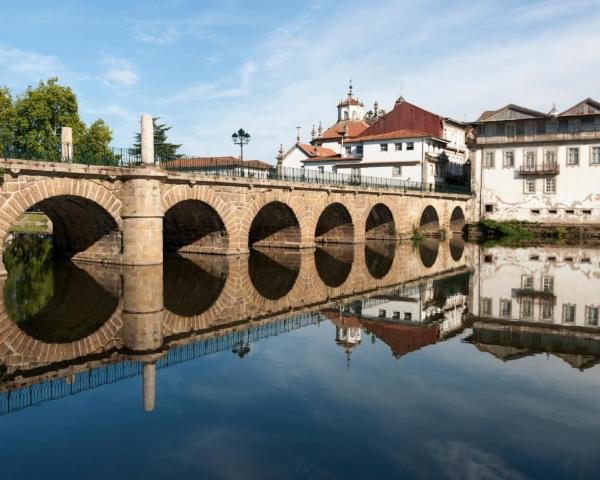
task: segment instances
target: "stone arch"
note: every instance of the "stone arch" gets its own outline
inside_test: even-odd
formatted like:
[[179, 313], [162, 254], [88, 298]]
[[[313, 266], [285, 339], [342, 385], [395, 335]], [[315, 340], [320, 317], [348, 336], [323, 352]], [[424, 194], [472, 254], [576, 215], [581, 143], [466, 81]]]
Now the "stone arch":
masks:
[[282, 201], [275, 200], [265, 204], [256, 214], [253, 219], [248, 232], [248, 246], [261, 247], [296, 247], [300, 244], [301, 238], [301, 232], [298, 218], [290, 206]]
[[438, 214], [436, 210], [433, 206], [429, 205], [423, 211], [420, 218], [419, 225], [419, 230], [422, 234], [431, 236], [439, 234], [440, 226], [440, 222]]
[[83, 260], [116, 262], [121, 253], [122, 247], [120, 210], [121, 202], [109, 188], [93, 181], [82, 179], [49, 178], [35, 183], [13, 194], [3, 206], [0, 216], [3, 231], [0, 231], [0, 247], [3, 249], [10, 228], [24, 212], [33, 207], [40, 210], [49, 217], [53, 224], [53, 241], [57, 253], [70, 258], [74, 257]]
[[366, 220], [365, 231], [366, 239], [394, 239], [396, 236], [396, 230], [394, 217], [389, 207], [382, 203], [376, 203], [371, 209]]
[[438, 257], [439, 249], [439, 241], [435, 239], [426, 239], [419, 243], [419, 255], [422, 263], [424, 267], [429, 268], [433, 267]]
[[186, 199], [175, 204], [165, 211], [163, 222], [163, 243], [165, 251], [175, 251], [189, 253], [220, 253], [228, 250], [229, 238], [225, 225], [221, 217], [213, 207], [204, 201], [193, 199]]
[[257, 292], [263, 297], [269, 300], [277, 300], [282, 298], [290, 292], [294, 286], [298, 277], [300, 270], [300, 255], [295, 252], [291, 253], [284, 253], [284, 251], [273, 251], [269, 252], [252, 250], [248, 260], [248, 269], [251, 282]]
[[346, 207], [342, 203], [334, 202], [326, 207], [320, 215], [315, 228], [315, 242], [324, 243], [353, 243], [354, 239], [354, 227], [351, 215]]
[[450, 231], [453, 233], [461, 233], [464, 227], [466, 222], [464, 212], [460, 206], [456, 206], [453, 210], [450, 219]]

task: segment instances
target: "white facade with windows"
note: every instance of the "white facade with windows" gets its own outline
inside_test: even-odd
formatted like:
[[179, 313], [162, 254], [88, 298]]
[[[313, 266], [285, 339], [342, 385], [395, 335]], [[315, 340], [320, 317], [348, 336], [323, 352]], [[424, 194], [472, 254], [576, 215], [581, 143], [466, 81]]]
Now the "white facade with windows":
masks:
[[476, 195], [475, 209], [482, 218], [571, 224], [598, 222], [600, 216], [600, 103], [588, 99], [560, 114], [553, 112], [547, 114], [511, 105], [494, 112], [486, 112], [474, 124], [470, 156], [472, 164], [471, 186]]

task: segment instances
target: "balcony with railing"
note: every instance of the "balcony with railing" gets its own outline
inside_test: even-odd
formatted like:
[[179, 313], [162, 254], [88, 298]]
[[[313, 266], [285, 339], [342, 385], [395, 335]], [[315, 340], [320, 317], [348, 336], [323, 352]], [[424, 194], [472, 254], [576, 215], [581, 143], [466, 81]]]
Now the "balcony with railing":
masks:
[[521, 176], [551, 176], [559, 174], [560, 170], [559, 165], [554, 162], [545, 162], [541, 164], [526, 164], [521, 166], [519, 170]]

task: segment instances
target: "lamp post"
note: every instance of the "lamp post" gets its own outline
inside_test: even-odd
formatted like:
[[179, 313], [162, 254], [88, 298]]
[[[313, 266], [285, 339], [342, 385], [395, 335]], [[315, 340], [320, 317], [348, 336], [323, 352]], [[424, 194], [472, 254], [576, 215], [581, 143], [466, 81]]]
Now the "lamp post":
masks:
[[246, 132], [241, 128], [238, 131], [232, 134], [232, 139], [233, 143], [240, 146], [240, 174], [242, 174], [243, 156], [243, 146], [249, 143], [250, 139], [250, 134]]

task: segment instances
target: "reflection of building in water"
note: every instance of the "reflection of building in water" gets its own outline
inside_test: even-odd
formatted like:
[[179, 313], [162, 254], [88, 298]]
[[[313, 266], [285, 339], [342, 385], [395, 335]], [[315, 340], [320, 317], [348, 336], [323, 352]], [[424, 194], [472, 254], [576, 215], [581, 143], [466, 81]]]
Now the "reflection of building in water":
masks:
[[600, 279], [600, 250], [568, 247], [554, 248], [548, 247], [532, 249], [497, 248], [481, 249], [477, 256], [477, 263], [471, 284], [472, 294], [473, 342], [479, 350], [487, 352], [504, 361], [513, 360], [543, 352], [552, 354], [581, 370], [591, 367], [600, 361], [600, 328], [598, 322]]
[[440, 337], [444, 337], [462, 328], [463, 318], [468, 306], [468, 297], [469, 273], [464, 273], [440, 279], [429, 280], [413, 287], [399, 290], [393, 293], [374, 297], [363, 301], [361, 311], [362, 316], [366, 318], [396, 322], [400, 321], [422, 323], [430, 323], [434, 322], [440, 324]]
[[360, 320], [355, 316], [344, 313], [341, 309], [338, 311], [326, 311], [322, 313], [336, 326], [336, 336], [335, 338], [336, 344], [343, 348], [347, 356], [348, 366], [350, 362], [350, 357], [355, 347], [361, 343], [362, 337], [362, 332]]

